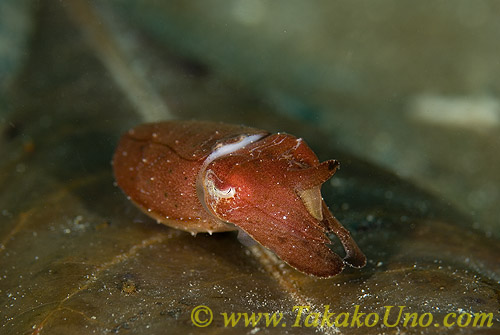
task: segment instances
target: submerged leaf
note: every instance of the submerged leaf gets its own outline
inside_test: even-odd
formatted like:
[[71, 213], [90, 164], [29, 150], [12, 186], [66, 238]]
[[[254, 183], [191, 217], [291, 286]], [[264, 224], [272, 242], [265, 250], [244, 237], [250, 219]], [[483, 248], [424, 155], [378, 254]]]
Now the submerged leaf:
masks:
[[[85, 22], [73, 19], [64, 8], [72, 3], [43, 2], [38, 10], [36, 35], [32, 43], [28, 61], [10, 97], [14, 112], [9, 117], [20, 131], [1, 138], [0, 184], [0, 333], [5, 334], [59, 334], [118, 333], [151, 334], [204, 332], [192, 324], [191, 313], [196, 306], [204, 305], [212, 308], [213, 320], [207, 329], [213, 333], [237, 333], [258, 331], [242, 325], [225, 327], [223, 312], [283, 312], [284, 326], [257, 328], [268, 333], [344, 333], [348, 334], [397, 333], [409, 329], [403, 326], [383, 328], [381, 322], [375, 327], [333, 327], [328, 324], [307, 326], [309, 313], [348, 312], [378, 313], [382, 319], [387, 306], [404, 306], [408, 313], [431, 313], [439, 324], [447, 312], [493, 313], [492, 333], [500, 329], [498, 317], [500, 281], [498, 242], [468, 228], [469, 222], [464, 216], [391, 174], [322, 145], [322, 136], [313, 128], [276, 116], [263, 106], [210, 75], [187, 79], [176, 58], [165, 56], [156, 72], [163, 78], [171, 75], [168, 83], [153, 80], [147, 88], [167, 101], [172, 112], [181, 117], [232, 121], [262, 128], [279, 126], [288, 131], [298, 132], [321, 154], [338, 155], [343, 169], [324, 187], [325, 199], [335, 214], [350, 230], [369, 260], [365, 269], [351, 269], [329, 280], [320, 280], [295, 271], [258, 246], [246, 247], [240, 244], [233, 233], [194, 236], [155, 223], [135, 208], [113, 184], [110, 162], [118, 137], [125, 130], [143, 121], [144, 115], [136, 112], [137, 105], [98, 54], [95, 45], [86, 43]], [[457, 329], [432, 326], [421, 330], [430, 333], [454, 333]], [[144, 54], [159, 52], [156, 46], [143, 42]], [[215, 83], [220, 87], [216, 95], [205, 89]], [[242, 111], [255, 110], [255, 114], [234, 114], [234, 108]], [[299, 306], [308, 306], [301, 318], [297, 318]], [[129, 51], [122, 51], [125, 58], [132, 56]], [[181, 82], [182, 92], [175, 92]]]

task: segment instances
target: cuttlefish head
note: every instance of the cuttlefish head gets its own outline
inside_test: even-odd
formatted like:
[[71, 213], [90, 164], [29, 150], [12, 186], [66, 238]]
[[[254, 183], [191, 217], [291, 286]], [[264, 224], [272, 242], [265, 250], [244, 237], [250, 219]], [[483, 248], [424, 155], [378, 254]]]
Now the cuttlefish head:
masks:
[[[295, 268], [305, 273], [321, 277], [330, 277], [340, 273], [346, 264], [356, 267], [363, 267], [367, 260], [348, 232], [331, 214], [321, 196], [321, 185], [331, 177], [339, 167], [339, 163], [333, 159], [321, 163], [309, 147], [301, 140], [287, 134], [275, 134], [263, 138], [227, 155], [219, 157], [208, 164], [202, 172], [200, 180], [203, 192], [199, 193], [201, 200], [208, 211], [220, 220], [234, 224], [258, 242], [273, 251], [283, 260]], [[346, 252], [344, 260], [327, 246], [332, 243], [326, 234], [331, 232], [335, 233], [343, 245]]]

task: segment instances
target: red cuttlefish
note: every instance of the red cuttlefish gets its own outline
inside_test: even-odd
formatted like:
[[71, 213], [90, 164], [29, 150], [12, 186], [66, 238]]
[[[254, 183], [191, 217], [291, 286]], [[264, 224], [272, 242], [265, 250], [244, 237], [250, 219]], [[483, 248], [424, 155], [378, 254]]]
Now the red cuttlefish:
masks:
[[[333, 175], [340, 165], [335, 159], [320, 163], [317, 157], [302, 139], [283, 133], [272, 134], [255, 128], [204, 121], [170, 121], [139, 125], [122, 136], [113, 158], [113, 166], [117, 184], [140, 209], [160, 223], [195, 234], [199, 232], [218, 232], [238, 230], [272, 251], [284, 261], [301, 272], [320, 277], [331, 277], [341, 272], [346, 264], [355, 267], [363, 267], [366, 263], [366, 258], [348, 232], [330, 212], [321, 195], [321, 185]], [[327, 235], [331, 232], [337, 235], [347, 253], [343, 259], [327, 246], [332, 243]]]

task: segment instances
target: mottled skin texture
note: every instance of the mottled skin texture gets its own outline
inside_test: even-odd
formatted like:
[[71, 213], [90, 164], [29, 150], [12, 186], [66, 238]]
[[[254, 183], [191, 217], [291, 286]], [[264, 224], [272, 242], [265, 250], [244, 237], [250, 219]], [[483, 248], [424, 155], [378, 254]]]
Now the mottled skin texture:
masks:
[[[302, 272], [321, 277], [331, 277], [342, 271], [345, 263], [355, 267], [363, 267], [367, 261], [346, 229], [333, 217], [320, 195], [320, 186], [334, 174], [339, 165], [337, 161], [331, 160], [321, 163], [309, 147], [300, 139], [285, 133], [271, 134], [257, 129], [220, 123], [193, 121], [171, 121], [141, 125], [123, 135], [113, 158], [114, 173], [118, 184], [134, 203], [149, 215], [166, 225], [193, 233], [202, 232], [217, 232], [241, 229], [258, 242], [275, 252], [281, 259]], [[343, 260], [326, 245], [331, 243], [327, 236], [328, 231], [338, 236], [346, 251], [346, 256]]]

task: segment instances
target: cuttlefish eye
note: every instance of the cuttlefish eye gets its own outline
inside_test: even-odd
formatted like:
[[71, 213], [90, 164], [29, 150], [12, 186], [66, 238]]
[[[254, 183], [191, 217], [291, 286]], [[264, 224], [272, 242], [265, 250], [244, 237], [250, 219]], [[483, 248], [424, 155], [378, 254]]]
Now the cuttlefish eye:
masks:
[[225, 185], [217, 176], [213, 171], [209, 170], [205, 176], [204, 181], [204, 189], [207, 195], [212, 199], [218, 202], [218, 200], [222, 199], [226, 199], [233, 198], [236, 193], [235, 187], [229, 185]]

